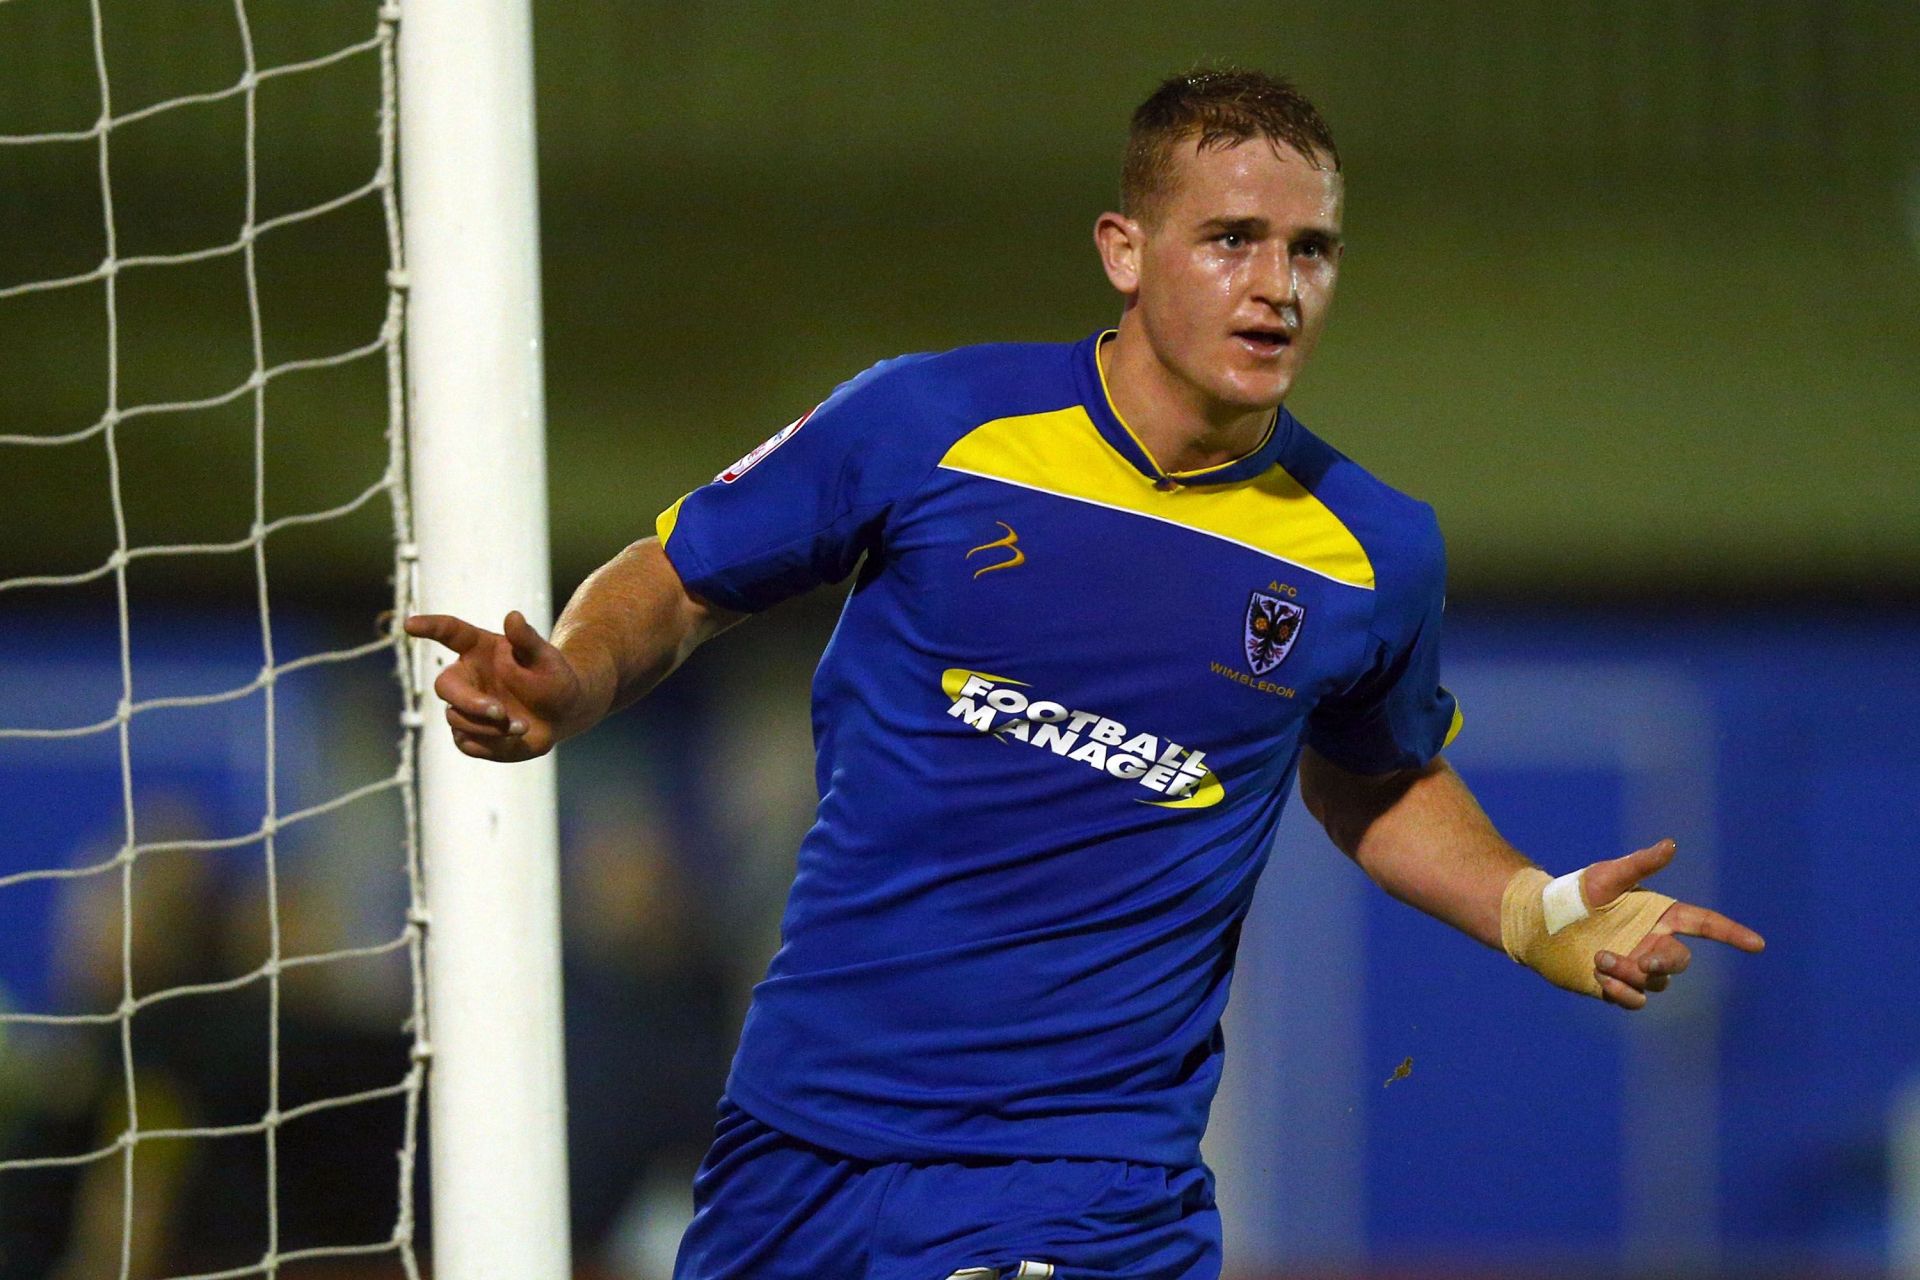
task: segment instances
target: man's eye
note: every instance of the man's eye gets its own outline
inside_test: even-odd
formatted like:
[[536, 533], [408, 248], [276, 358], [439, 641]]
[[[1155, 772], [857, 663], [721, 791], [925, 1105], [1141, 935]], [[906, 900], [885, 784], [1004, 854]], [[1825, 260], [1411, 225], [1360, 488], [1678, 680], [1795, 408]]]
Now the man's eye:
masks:
[[1236, 249], [1243, 246], [1246, 242], [1244, 236], [1237, 232], [1224, 232], [1215, 237], [1217, 242], [1230, 249]]
[[1301, 256], [1316, 259], [1325, 256], [1325, 247], [1318, 242], [1310, 241], [1297, 246], [1296, 253]]

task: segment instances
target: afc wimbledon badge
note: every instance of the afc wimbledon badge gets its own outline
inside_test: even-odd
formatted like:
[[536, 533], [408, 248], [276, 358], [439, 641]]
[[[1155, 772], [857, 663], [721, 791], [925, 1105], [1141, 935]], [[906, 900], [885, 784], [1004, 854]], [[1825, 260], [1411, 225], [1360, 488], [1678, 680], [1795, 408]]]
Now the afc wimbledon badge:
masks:
[[1304, 615], [1303, 607], [1255, 590], [1251, 596], [1246, 617], [1244, 641], [1247, 657], [1254, 675], [1263, 675], [1279, 665], [1287, 656], [1299, 633]]

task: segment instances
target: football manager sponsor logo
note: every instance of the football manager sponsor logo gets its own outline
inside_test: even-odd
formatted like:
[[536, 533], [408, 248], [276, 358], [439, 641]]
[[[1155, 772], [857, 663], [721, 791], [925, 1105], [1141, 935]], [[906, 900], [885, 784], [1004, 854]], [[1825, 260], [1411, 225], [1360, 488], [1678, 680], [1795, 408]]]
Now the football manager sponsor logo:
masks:
[[1208, 808], [1224, 798], [1224, 786], [1205, 763], [1205, 753], [1149, 732], [1135, 732], [1125, 724], [1097, 711], [1072, 708], [1061, 702], [1033, 696], [1025, 681], [954, 667], [942, 673], [942, 690], [950, 702], [948, 713], [981, 733], [1047, 751], [1118, 780], [1135, 784], [1152, 795], [1135, 797], [1142, 803], [1171, 808]]

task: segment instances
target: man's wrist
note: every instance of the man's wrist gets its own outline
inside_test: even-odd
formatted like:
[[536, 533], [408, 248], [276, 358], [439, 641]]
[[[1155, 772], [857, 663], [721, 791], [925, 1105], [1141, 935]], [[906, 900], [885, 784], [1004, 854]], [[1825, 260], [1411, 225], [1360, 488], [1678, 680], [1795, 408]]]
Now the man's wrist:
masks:
[[555, 646], [573, 670], [577, 692], [572, 706], [554, 727], [556, 741], [578, 735], [595, 726], [611, 712], [618, 692], [618, 670], [612, 654], [585, 635], [575, 632], [557, 640]]
[[[1502, 899], [1501, 935], [1503, 947], [1515, 961], [1528, 966], [1559, 987], [1597, 997], [1604, 995], [1593, 966], [1595, 954], [1603, 949], [1626, 955], [1648, 934], [1674, 899], [1637, 887], [1601, 906], [1590, 906], [1579, 892], [1584, 870], [1556, 879], [1536, 866], [1518, 868], [1508, 880]], [[1565, 890], [1570, 885], [1575, 896], [1568, 902]]]

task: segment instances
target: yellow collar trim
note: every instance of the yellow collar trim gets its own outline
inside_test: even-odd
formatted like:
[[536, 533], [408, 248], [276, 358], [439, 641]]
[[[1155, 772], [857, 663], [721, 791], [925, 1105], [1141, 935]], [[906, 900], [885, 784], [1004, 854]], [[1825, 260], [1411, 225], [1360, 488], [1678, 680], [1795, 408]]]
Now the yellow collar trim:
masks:
[[1194, 478], [1235, 466], [1264, 449], [1270, 441], [1277, 426], [1279, 410], [1275, 409], [1260, 440], [1244, 454], [1207, 467], [1178, 471], [1166, 470], [1119, 411], [1111, 393], [1101, 354], [1109, 340], [1118, 336], [1117, 328], [1102, 331], [1097, 341], [1094, 354], [1097, 375], [1108, 410], [1154, 469], [1157, 476], [1178, 479]]

